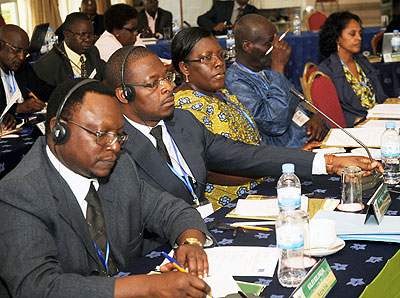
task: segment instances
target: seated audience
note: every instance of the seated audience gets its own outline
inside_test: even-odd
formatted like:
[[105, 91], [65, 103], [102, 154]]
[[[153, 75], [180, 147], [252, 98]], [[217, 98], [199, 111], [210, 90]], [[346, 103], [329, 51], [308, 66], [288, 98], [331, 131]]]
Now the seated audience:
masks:
[[0, 88], [0, 113], [1, 115], [8, 104], [15, 103], [10, 109], [7, 118], [3, 123], [7, 128], [13, 128], [15, 125], [14, 113], [30, 113], [42, 110], [54, 88], [38, 78], [32, 67], [25, 59], [28, 54], [29, 42], [29, 38], [26, 32], [16, 25], [5, 25], [0, 28], [0, 67], [2, 88]]
[[95, 45], [99, 50], [101, 59], [107, 62], [109, 58], [115, 51], [124, 46], [135, 44], [137, 35], [137, 28], [138, 24], [137, 17], [137, 10], [131, 6], [124, 4], [116, 4], [107, 9], [104, 15], [105, 19], [105, 26], [106, 30], [95, 43]]
[[104, 80], [104, 74], [105, 62], [100, 58], [98, 49], [93, 44], [94, 37], [93, 32], [93, 27], [90, 20], [85, 14], [76, 12], [67, 16], [63, 28], [63, 32], [65, 39], [61, 44], [54, 45], [51, 51], [37, 60], [33, 67], [38, 76], [43, 80], [52, 85], [56, 85], [70, 78], [75, 78], [79, 77], [86, 78], [94, 78], [100, 80]]
[[137, 17], [138, 21], [138, 32], [141, 33], [141, 37], [150, 37], [163, 38], [163, 28], [167, 27], [171, 29], [172, 34], [172, 13], [159, 7], [158, 6], [158, 0], [145, 0], [145, 7], [139, 12]]
[[[160, 191], [138, 177], [136, 167], [126, 154], [118, 154], [128, 137], [123, 131], [124, 122], [119, 104], [114, 95], [114, 91], [97, 81], [84, 82], [80, 79], [68, 81], [58, 86], [50, 98], [46, 120], [46, 136], [40, 137], [26, 156], [16, 168], [0, 181], [0, 233], [2, 237], [0, 244], [0, 297], [183, 297], [204, 297], [210, 293], [210, 288], [201, 278], [208, 274], [207, 256], [201, 246], [212, 242], [204, 222], [194, 208], [165, 192]], [[143, 229], [148, 229], [168, 239], [171, 245], [179, 245], [174, 253], [175, 257], [191, 274], [175, 271], [152, 276], [144, 275], [117, 277], [113, 276], [140, 256], [143, 239]], [[170, 263], [161, 268], [162, 271], [172, 271], [173, 267]]]
[[[236, 25], [234, 30], [237, 56], [235, 63], [229, 67], [226, 74], [225, 85], [252, 114], [265, 144], [296, 148], [302, 147], [312, 141], [321, 141], [327, 133], [321, 118], [305, 109], [290, 91], [294, 86], [284, 75], [285, 66], [289, 59], [291, 51], [290, 46], [283, 40], [279, 41], [276, 27], [261, 15], [250, 14], [241, 18]], [[273, 49], [268, 55], [264, 55], [272, 45]], [[312, 144], [312, 147], [319, 144]]]
[[321, 28], [319, 35], [319, 46], [321, 54], [327, 58], [322, 61], [317, 69], [329, 76], [335, 86], [344, 114], [347, 126], [352, 127], [366, 116], [368, 110], [377, 104], [384, 102], [387, 97], [384, 93], [376, 71], [367, 58], [360, 53], [361, 45], [361, 39], [362, 21], [358, 16], [346, 11], [331, 14]]
[[258, 9], [252, 5], [248, 4], [249, 0], [236, 0], [232, 1], [216, 1], [210, 10], [204, 14], [199, 16], [197, 20], [198, 25], [209, 29], [213, 31], [213, 33], [218, 35], [227, 33], [227, 29], [231, 28], [240, 18], [241, 16], [252, 13], [259, 13]]

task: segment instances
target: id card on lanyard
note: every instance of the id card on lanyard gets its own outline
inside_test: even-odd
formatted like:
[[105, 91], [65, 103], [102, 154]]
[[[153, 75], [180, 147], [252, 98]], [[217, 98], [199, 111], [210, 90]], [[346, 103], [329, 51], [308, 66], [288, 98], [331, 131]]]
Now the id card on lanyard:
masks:
[[297, 125], [300, 127], [302, 127], [310, 118], [298, 107], [297, 107], [295, 112], [292, 118], [292, 121]]

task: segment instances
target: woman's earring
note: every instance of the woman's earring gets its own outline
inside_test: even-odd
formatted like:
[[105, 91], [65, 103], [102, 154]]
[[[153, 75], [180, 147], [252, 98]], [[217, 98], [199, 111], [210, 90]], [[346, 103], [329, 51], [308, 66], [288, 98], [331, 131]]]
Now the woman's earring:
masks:
[[340, 48], [339, 42], [337, 45], [337, 52], [339, 52]]
[[189, 83], [189, 76], [187, 75], [185, 75], [185, 82], [188, 83]]

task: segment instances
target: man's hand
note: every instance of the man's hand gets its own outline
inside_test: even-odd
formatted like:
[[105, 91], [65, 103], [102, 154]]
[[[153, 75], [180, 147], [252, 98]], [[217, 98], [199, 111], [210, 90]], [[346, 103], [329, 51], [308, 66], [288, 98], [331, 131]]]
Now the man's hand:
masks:
[[[362, 176], [367, 176], [373, 174], [375, 169], [376, 169], [381, 173], [385, 172], [384, 171], [382, 164], [376, 161], [371, 162], [369, 158], [360, 156], [346, 156], [342, 157], [336, 156], [333, 159], [333, 170], [337, 175], [341, 175], [341, 171], [343, 167], [350, 166], [357, 166], [361, 168], [362, 172]], [[325, 156], [325, 160], [327, 161], [328, 156]]]
[[321, 142], [317, 142], [313, 141], [315, 142], [311, 142], [306, 145], [300, 148], [303, 150], [306, 151], [311, 151], [315, 148], [319, 148], [321, 146]]
[[40, 111], [45, 107], [45, 103], [43, 101], [35, 99], [36, 98], [30, 97], [22, 103], [20, 103], [17, 105], [16, 112], [19, 113], [31, 113], [35, 112]]
[[287, 42], [283, 40], [279, 41], [280, 36], [277, 34], [275, 34], [272, 42], [272, 46], [274, 47], [271, 53], [270, 52], [271, 58], [271, 70], [273, 70], [281, 73], [284, 74], [285, 65], [286, 65], [289, 60], [291, 52], [291, 49]]
[[2, 122], [1, 125], [2, 130], [11, 130], [15, 128], [17, 123], [15, 117], [10, 113], [6, 113]]
[[313, 115], [306, 123], [306, 134], [309, 136], [305, 142], [307, 143], [311, 141], [312, 140], [322, 141], [325, 136], [327, 133], [327, 131], [324, 125], [323, 121], [319, 116], [315, 115]]
[[217, 32], [221, 32], [225, 30], [227, 28], [227, 24], [223, 22], [221, 22], [217, 24], [213, 29], [213, 31]]

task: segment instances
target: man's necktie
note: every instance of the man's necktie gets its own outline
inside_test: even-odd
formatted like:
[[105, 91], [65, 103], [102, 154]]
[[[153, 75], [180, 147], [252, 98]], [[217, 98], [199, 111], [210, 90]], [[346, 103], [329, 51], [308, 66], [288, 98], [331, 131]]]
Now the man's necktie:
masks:
[[168, 152], [162, 139], [162, 127], [159, 125], [151, 129], [150, 134], [156, 139], [156, 143], [157, 149], [159, 152], [161, 156], [167, 163], [172, 164]]
[[242, 17], [244, 9], [243, 7], [239, 7], [238, 9], [238, 13], [234, 23], [235, 23]]
[[[90, 234], [95, 245], [98, 253], [100, 252], [104, 260], [106, 259], [107, 251], [107, 238], [104, 217], [100, 201], [96, 191], [92, 182], [91, 183], [88, 194], [85, 199], [87, 202], [86, 220], [88, 224], [89, 228]], [[108, 273], [105, 267], [99, 256], [98, 257], [99, 267], [102, 269], [100, 273], [101, 276], [114, 275], [118, 272], [117, 267], [113, 260], [111, 252], [108, 246], [109, 254], [109, 258], [107, 263], [108, 267]]]
[[80, 58], [81, 66], [81, 78], [88, 78], [86, 64], [86, 60], [85, 60], [83, 55], [82, 54]]

